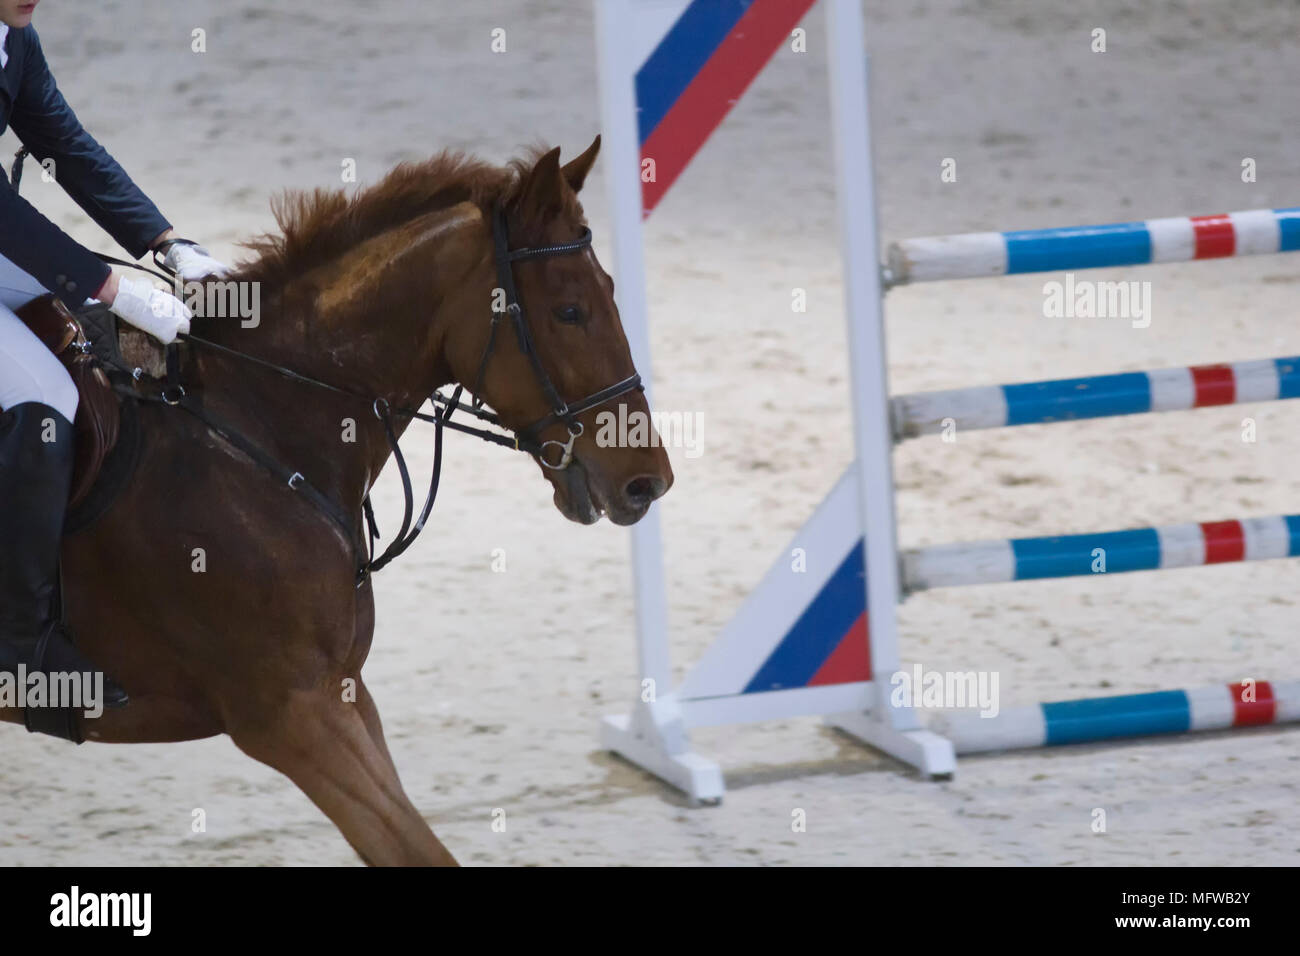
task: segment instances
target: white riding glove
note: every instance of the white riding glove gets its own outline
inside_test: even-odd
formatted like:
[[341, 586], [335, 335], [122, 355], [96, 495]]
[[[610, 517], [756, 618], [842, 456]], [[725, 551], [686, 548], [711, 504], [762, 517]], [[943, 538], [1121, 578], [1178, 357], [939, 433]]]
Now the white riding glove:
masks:
[[207, 250], [201, 246], [177, 242], [170, 246], [164, 258], [164, 263], [186, 281], [195, 281], [209, 277], [224, 278], [230, 273], [230, 267], [209, 256]]
[[174, 342], [178, 334], [189, 333], [192, 313], [184, 303], [168, 292], [155, 288], [149, 280], [131, 278], [124, 276], [119, 279], [118, 292], [109, 310], [133, 326], [146, 332], [166, 346]]

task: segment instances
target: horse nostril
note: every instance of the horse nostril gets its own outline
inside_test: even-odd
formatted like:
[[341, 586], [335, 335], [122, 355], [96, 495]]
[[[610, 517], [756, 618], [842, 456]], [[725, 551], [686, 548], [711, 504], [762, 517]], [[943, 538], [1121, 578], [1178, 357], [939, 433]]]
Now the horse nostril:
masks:
[[667, 489], [667, 483], [662, 477], [651, 475], [643, 475], [630, 480], [624, 487], [625, 500], [632, 506], [646, 506], [664, 494]]

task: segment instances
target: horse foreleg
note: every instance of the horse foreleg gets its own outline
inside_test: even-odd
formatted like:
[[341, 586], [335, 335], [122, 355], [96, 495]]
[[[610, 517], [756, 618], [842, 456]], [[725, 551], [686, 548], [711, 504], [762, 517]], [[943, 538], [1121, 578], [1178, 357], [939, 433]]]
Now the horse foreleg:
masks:
[[[340, 701], [334, 693], [296, 694], [279, 707], [273, 719], [231, 728], [230, 735], [243, 752], [287, 775], [331, 820], [368, 865], [458, 865], [405, 794], [381, 739], [377, 745], [359, 705]], [[371, 711], [374, 704], [364, 695]]]
[[396, 769], [388, 749], [382, 726], [382, 722], [376, 704], [368, 689], [361, 680], [357, 678], [357, 697], [355, 705], [364, 722], [372, 740], [392, 769], [393, 774], [396, 775]]
[[368, 689], [361, 680], [357, 678], [356, 706], [376, 747], [382, 755], [394, 778], [398, 776], [396, 767], [388, 748], [377, 706]]

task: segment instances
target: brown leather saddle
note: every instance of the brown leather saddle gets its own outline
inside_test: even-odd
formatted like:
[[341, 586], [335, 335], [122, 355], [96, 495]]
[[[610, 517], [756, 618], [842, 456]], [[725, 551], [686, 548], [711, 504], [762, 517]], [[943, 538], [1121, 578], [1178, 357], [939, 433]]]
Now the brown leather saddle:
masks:
[[46, 295], [33, 300], [17, 310], [16, 314], [64, 364], [77, 388], [80, 398], [74, 421], [75, 461], [69, 506], [74, 507], [84, 501], [99, 475], [106, 459], [118, 442], [121, 424], [121, 415], [118, 398], [107, 375], [93, 354], [81, 325], [64, 303], [53, 295]]
[[141, 436], [138, 410], [134, 401], [124, 398], [106, 370], [106, 360], [111, 366], [137, 368], [152, 374], [162, 372], [164, 353], [143, 334], [123, 327], [120, 334], [115, 319], [104, 305], [88, 307], [75, 316], [57, 297], [47, 294], [28, 303], [15, 311], [33, 333], [63, 362], [78, 390], [79, 402], [74, 421], [75, 459], [65, 534], [75, 533], [103, 513], [130, 479], [138, 459]]

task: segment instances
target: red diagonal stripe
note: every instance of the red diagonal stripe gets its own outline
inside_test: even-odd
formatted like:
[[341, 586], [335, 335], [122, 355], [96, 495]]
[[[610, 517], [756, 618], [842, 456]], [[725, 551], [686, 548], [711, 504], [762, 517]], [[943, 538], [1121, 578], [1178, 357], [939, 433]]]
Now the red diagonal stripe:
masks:
[[642, 145], [642, 159], [653, 159], [655, 166], [655, 181], [643, 183], [643, 215], [647, 217], [789, 34], [816, 0], [756, 0]]
[[868, 637], [868, 616], [865, 610], [857, 619], [836, 647], [808, 682], [808, 686], [839, 684], [871, 680]]

